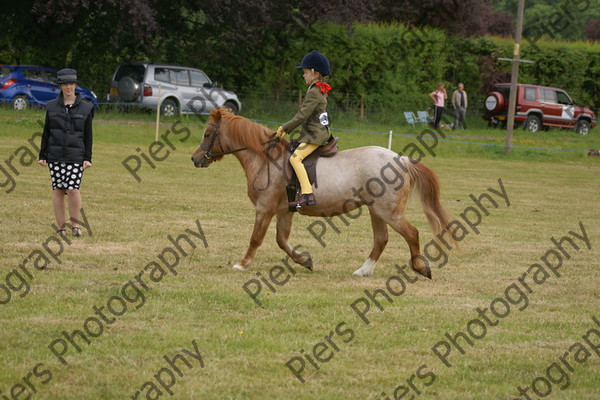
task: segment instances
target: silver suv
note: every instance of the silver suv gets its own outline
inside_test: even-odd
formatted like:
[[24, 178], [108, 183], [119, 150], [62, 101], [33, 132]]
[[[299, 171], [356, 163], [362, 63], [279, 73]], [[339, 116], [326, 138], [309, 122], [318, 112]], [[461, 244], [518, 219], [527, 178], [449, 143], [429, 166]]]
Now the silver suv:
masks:
[[137, 62], [120, 63], [112, 79], [109, 93], [107, 99], [109, 103], [139, 103], [146, 107], [156, 110], [159, 101], [158, 96], [160, 83], [160, 93], [161, 115], [172, 116], [182, 113], [208, 114], [212, 109], [224, 106], [229, 107], [236, 115], [241, 109], [241, 103], [235, 93], [217, 87], [204, 72], [198, 69], [174, 65]]

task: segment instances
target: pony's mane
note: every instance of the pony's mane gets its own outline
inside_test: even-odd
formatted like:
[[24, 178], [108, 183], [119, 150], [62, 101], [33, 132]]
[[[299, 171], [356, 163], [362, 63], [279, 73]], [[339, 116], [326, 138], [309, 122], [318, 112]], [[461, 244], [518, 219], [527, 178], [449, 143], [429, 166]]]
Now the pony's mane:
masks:
[[265, 150], [268, 145], [268, 141], [272, 138], [273, 131], [266, 127], [258, 123], [252, 121], [223, 109], [220, 109], [222, 120], [222, 127], [224, 124], [227, 128], [227, 135], [240, 146], [243, 146], [248, 148], [259, 154], [266, 155]]

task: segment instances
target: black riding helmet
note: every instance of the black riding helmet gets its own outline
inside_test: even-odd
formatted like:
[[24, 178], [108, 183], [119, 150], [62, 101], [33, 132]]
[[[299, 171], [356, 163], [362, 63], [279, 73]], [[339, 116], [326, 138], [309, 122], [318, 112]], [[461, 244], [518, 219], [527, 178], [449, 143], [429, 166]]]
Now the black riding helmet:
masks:
[[314, 50], [304, 56], [300, 65], [295, 68], [304, 68], [313, 69], [319, 72], [324, 76], [330, 76], [330, 65], [328, 59], [324, 55], [320, 53]]

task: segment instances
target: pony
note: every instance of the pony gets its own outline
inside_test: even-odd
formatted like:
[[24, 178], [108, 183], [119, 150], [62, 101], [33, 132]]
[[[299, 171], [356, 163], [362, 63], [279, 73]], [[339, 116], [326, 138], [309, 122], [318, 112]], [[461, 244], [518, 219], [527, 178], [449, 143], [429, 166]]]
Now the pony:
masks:
[[[303, 207], [297, 212], [302, 215], [317, 217], [330, 217], [347, 213], [364, 205], [369, 210], [374, 239], [373, 247], [366, 261], [353, 274], [359, 276], [368, 276], [373, 273], [377, 262], [388, 241], [388, 225], [401, 235], [409, 246], [412, 269], [421, 275], [431, 279], [431, 269], [420, 253], [418, 230], [406, 220], [404, 212], [410, 194], [414, 189], [419, 192], [421, 205], [437, 240], [446, 230], [451, 220], [440, 200], [440, 185], [435, 173], [422, 163], [377, 146], [367, 146], [341, 151], [329, 158], [320, 158], [317, 165], [318, 186], [314, 190], [317, 204]], [[222, 107], [211, 111], [201, 143], [190, 157], [196, 168], [205, 168], [229, 154], [235, 154], [245, 172], [247, 180], [247, 194], [255, 207], [255, 222], [248, 249], [242, 260], [232, 267], [238, 270], [249, 269], [259, 247], [262, 243], [271, 220], [276, 214], [276, 240], [278, 245], [296, 263], [313, 271], [313, 262], [309, 252], [297, 252], [288, 241], [291, 231], [294, 213], [289, 210], [286, 192], [288, 164], [286, 154], [289, 144], [288, 140], [275, 138], [273, 132], [261, 125], [233, 113]], [[455, 242], [452, 235], [448, 235], [448, 241]]]

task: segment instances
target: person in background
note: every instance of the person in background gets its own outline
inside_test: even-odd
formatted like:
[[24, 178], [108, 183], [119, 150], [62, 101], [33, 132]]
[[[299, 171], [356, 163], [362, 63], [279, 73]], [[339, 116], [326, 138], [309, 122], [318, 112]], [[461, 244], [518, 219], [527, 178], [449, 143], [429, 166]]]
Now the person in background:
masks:
[[455, 112], [455, 118], [452, 130], [458, 129], [456, 128], [466, 129], [466, 111], [468, 104], [467, 94], [464, 90], [464, 86], [463, 82], [458, 84], [458, 89], [453, 92], [452, 98], [452, 102]]
[[61, 91], [56, 99], [48, 102], [39, 156], [39, 164], [44, 167], [48, 166], [52, 182], [53, 196], [52, 200], [54, 212], [58, 226], [57, 233], [62, 236], [66, 236], [66, 222], [64, 197], [68, 195], [68, 208], [70, 217], [72, 234], [78, 237], [82, 236], [81, 228], [78, 223], [81, 219], [81, 197], [79, 189], [84, 170], [92, 166], [92, 132], [93, 104], [82, 100], [80, 95], [75, 92], [78, 81], [75, 69], [66, 68], [58, 71], [56, 82]]
[[443, 83], [439, 83], [437, 89], [429, 94], [429, 97], [433, 100], [434, 104], [434, 117], [433, 126], [436, 130], [438, 128], [442, 117], [445, 101], [447, 98], [447, 94]]

